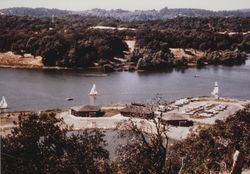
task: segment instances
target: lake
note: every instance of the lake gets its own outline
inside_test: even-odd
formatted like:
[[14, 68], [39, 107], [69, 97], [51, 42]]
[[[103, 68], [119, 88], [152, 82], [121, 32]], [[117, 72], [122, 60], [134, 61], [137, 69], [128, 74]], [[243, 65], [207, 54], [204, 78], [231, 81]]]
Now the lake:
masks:
[[[250, 59], [248, 59], [245, 65], [228, 67], [229, 66], [207, 66], [201, 69], [194, 68], [182, 69], [172, 69], [166, 72], [116, 72], [112, 73], [107, 76], [85, 76], [84, 73], [59, 70], [42, 70], [14, 69], [0, 68], [0, 96], [5, 96], [10, 108], [9, 111], [40, 110], [58, 108], [65, 108], [76, 105], [87, 104], [94, 104], [128, 103], [132, 101], [140, 101], [145, 102], [149, 101], [158, 94], [164, 99], [169, 101], [175, 99], [191, 96], [208, 96], [212, 90], [216, 80], [219, 84], [221, 96], [242, 99], [250, 99]], [[96, 98], [89, 97], [89, 93], [93, 83], [95, 83], [99, 94]], [[69, 97], [73, 97], [74, 101], [65, 101]]]

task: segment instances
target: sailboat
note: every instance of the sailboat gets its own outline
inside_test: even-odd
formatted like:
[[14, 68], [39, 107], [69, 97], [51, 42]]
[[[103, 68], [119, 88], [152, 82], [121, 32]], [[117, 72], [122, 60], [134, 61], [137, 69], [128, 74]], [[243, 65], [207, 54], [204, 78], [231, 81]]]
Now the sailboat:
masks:
[[0, 109], [7, 109], [8, 107], [8, 105], [4, 96], [2, 96], [2, 98], [0, 102]]
[[91, 96], [96, 96], [98, 93], [96, 89], [96, 85], [94, 83], [93, 86], [89, 94]]
[[195, 74], [194, 77], [196, 78], [201, 77], [197, 74]]
[[219, 89], [218, 84], [216, 81], [215, 84], [213, 91], [212, 90], [211, 95], [215, 97], [215, 98], [219, 98]]

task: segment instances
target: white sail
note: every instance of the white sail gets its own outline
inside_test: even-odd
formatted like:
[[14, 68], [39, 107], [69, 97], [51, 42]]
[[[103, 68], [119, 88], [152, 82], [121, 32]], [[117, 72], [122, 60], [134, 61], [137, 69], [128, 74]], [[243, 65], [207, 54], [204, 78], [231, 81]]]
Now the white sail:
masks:
[[219, 93], [219, 87], [214, 87], [214, 91], [213, 92], [218, 95]]
[[218, 84], [216, 81], [215, 84], [213, 91], [211, 92], [211, 96], [212, 95], [217, 98], [218, 98], [219, 93], [219, 89]]
[[4, 96], [2, 96], [2, 100], [0, 102], [0, 109], [7, 109], [8, 107], [8, 105]]
[[89, 94], [89, 95], [93, 95], [91, 96], [96, 95], [98, 94], [98, 93], [96, 89], [96, 85], [94, 83], [93, 86]]

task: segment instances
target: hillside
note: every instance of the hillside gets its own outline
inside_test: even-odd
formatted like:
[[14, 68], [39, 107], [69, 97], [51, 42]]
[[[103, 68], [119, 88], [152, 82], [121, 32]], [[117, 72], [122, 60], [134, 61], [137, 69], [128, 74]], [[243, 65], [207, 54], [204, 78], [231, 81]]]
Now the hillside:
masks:
[[[181, 17], [165, 20], [138, 22], [139, 21], [128, 22], [102, 17], [86, 17], [75, 15], [56, 17], [52, 20], [48, 17], [37, 18], [28, 16], [12, 16], [0, 15], [0, 52], [6, 52], [11, 51], [17, 54], [31, 54], [35, 57], [42, 56], [42, 63], [46, 66], [55, 66], [75, 68], [87, 68], [92, 66], [96, 66], [106, 71], [139, 70], [152, 70], [165, 69], [171, 67], [186, 67], [190, 64], [202, 66], [208, 64], [213, 64], [232, 65], [244, 63], [246, 56], [245, 52], [250, 52], [250, 39], [249, 35], [250, 27], [250, 18], [233, 17], [229, 18], [212, 17], [208, 18], [196, 17]], [[182, 55], [170, 51], [174, 49], [181, 49]], [[129, 50], [127, 43], [134, 43], [132, 50]]]
[[5, 15], [29, 16], [38, 17], [48, 17], [54, 15], [58, 17], [60, 16], [73, 15], [77, 14], [78, 15], [86, 16], [105, 17], [109, 17], [125, 21], [140, 21], [159, 20], [178, 17], [178, 16], [193, 17], [250, 17], [250, 11], [247, 9], [238, 10], [224, 11], [213, 11], [201, 9], [169, 8], [166, 7], [160, 10], [141, 10], [129, 11], [120, 9], [110, 10], [99, 9], [95, 9], [80, 11], [69, 11], [56, 9], [36, 8], [35, 9], [31, 8], [20, 7], [18, 8], [9, 8], [0, 10], [0, 14]]
[[55, 9], [39, 8], [32, 8], [18, 7], [14, 7], [16, 8], [12, 8], [0, 9], [0, 14], [3, 15], [10, 15], [25, 16], [42, 17], [48, 17], [54, 15], [58, 17], [60, 16], [64, 16], [72, 14], [72, 12], [64, 10]]

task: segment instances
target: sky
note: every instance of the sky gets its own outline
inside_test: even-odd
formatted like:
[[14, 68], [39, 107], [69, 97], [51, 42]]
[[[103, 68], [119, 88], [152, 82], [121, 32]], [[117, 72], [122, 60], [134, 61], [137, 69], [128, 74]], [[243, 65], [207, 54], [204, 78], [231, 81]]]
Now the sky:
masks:
[[19, 7], [30, 7], [35, 8], [37, 7], [54, 8], [70, 10], [83, 10], [95, 8], [110, 9], [115, 9], [136, 10], [134, 9], [143, 10], [154, 9], [158, 10], [165, 7], [172, 8], [198, 8], [212, 10], [228, 10], [243, 9], [250, 8], [250, 0], [205, 0], [207, 1], [201, 0], [0, 0], [0, 8]]

